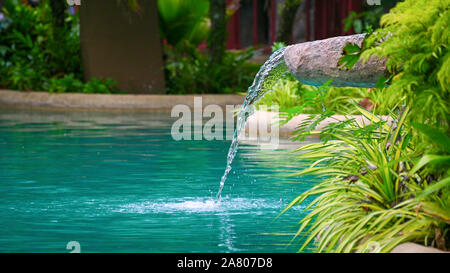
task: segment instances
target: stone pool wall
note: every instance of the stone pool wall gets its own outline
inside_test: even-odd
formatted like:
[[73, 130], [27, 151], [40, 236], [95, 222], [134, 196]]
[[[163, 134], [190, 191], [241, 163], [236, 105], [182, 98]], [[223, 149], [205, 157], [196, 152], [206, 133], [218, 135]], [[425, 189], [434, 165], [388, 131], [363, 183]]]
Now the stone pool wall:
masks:
[[0, 90], [0, 106], [8, 106], [42, 108], [62, 108], [100, 110], [131, 110], [170, 111], [176, 105], [183, 104], [193, 108], [194, 106], [194, 97], [202, 96], [202, 102], [203, 106], [213, 104], [218, 105], [224, 108], [227, 105], [240, 105], [244, 100], [245, 96], [241, 95], [218, 95], [214, 94], [176, 95], [145, 95], [93, 94], [71, 93], [60, 93], [62, 94], [43, 92], [35, 92], [4, 90]]

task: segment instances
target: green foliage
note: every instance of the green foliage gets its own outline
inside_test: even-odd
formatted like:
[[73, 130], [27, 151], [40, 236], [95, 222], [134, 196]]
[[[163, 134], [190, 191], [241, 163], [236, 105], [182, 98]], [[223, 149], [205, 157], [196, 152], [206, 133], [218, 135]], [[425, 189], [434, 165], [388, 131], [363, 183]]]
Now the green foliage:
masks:
[[44, 83], [44, 88], [50, 92], [75, 92], [79, 91], [83, 89], [83, 83], [72, 74], [66, 74], [68, 75], [64, 75], [64, 77], [60, 78], [52, 78], [48, 80], [48, 81]]
[[412, 121], [412, 126], [417, 130], [427, 137], [428, 141], [438, 146], [438, 150], [442, 150], [446, 152], [448, 154], [450, 154], [450, 137], [438, 129], [427, 125], [425, 124], [421, 124], [413, 122]]
[[272, 106], [274, 105], [278, 105], [281, 111], [285, 111], [291, 108], [302, 104], [302, 99], [299, 92], [304, 91], [300, 88], [308, 88], [308, 86], [301, 86], [301, 83], [295, 80], [286, 79], [282, 79], [273, 86], [272, 91], [267, 93], [257, 102], [256, 107], [257, 108], [262, 105]]
[[108, 93], [117, 91], [115, 84], [112, 80], [91, 79], [87, 84], [83, 83], [78, 19], [76, 15], [72, 15], [64, 10], [64, 24], [55, 25], [48, 0], [42, 0], [36, 8], [21, 4], [16, 0], [6, 0], [4, 4], [4, 18], [0, 20], [0, 88], [7, 88], [21, 90], [47, 90], [53, 92], [93, 92]]
[[290, 43], [292, 34], [293, 23], [299, 7], [304, 0], [287, 0], [282, 2], [279, 8], [279, 24], [277, 28], [276, 39], [278, 41], [286, 43]]
[[369, 98], [371, 102], [375, 105], [375, 111], [379, 114], [385, 115], [390, 113], [390, 110], [398, 104], [394, 100], [388, 101], [384, 98], [383, 89], [377, 89], [358, 88], [348, 87], [338, 87], [324, 86], [318, 87], [305, 85], [297, 81], [291, 74], [280, 80], [273, 86], [272, 91], [268, 93], [258, 102], [257, 107], [260, 105], [268, 105], [266, 106], [278, 105], [281, 112], [286, 121], [299, 114], [318, 114], [323, 113], [325, 107], [325, 112], [332, 114], [347, 115], [359, 114], [359, 110], [354, 107], [364, 98]]
[[73, 74], [67, 74], [60, 78], [52, 78], [44, 83], [44, 88], [50, 92], [59, 92], [57, 93], [66, 92], [72, 92], [95, 93], [101, 93], [106, 94], [115, 93], [119, 93], [117, 86], [116, 88], [117, 83], [113, 80], [108, 78], [108, 79], [91, 78], [91, 80], [85, 84], [74, 76]]
[[2, 82], [1, 86], [7, 87], [12, 89], [23, 90], [40, 90], [37, 84], [41, 82], [43, 76], [40, 71], [36, 71], [28, 65], [19, 63], [14, 66], [9, 66], [3, 67], [3, 75], [1, 75]]
[[253, 55], [252, 49], [241, 51], [227, 51], [221, 64], [210, 65], [208, 56], [201, 52], [195, 47], [185, 42], [183, 49], [166, 46], [165, 51], [167, 55], [166, 64], [166, 76], [168, 93], [175, 94], [204, 93], [227, 93], [244, 92], [250, 85], [257, 71], [259, 66], [248, 62]]
[[[161, 33], [168, 43], [164, 48], [165, 54], [165, 68], [167, 92], [171, 94], [216, 93], [228, 93], [245, 92], [250, 85], [258, 69], [258, 65], [248, 62], [253, 55], [253, 49], [241, 51], [226, 51], [225, 43], [226, 37], [226, 20], [234, 11], [232, 5], [227, 8], [224, 1], [193, 1], [189, 0], [175, 1], [160, 1], [158, 3], [160, 18]], [[208, 49], [207, 53], [200, 51], [197, 45], [206, 39], [208, 43]]]
[[[141, 11], [141, 6], [139, 0], [126, 0], [126, 4], [129, 10], [130, 10], [136, 13], [140, 13]], [[119, 5], [121, 4], [121, 0], [117, 0], [117, 4]]]
[[404, 103], [412, 109], [408, 119], [418, 123], [426, 123], [431, 126], [443, 129], [447, 135], [448, 133], [450, 70], [450, 54], [448, 50], [450, 35], [449, 24], [450, 26], [450, 2], [441, 0], [422, 0], [414, 1], [408, 0], [398, 4], [390, 13], [383, 16], [381, 20], [382, 27], [366, 38], [362, 58], [366, 60], [371, 56], [388, 57], [387, 66], [392, 76], [392, 82], [385, 91], [388, 94], [394, 94], [405, 99]]
[[348, 32], [352, 27], [355, 33], [362, 33], [369, 28], [375, 28], [379, 27], [379, 22], [380, 18], [383, 13], [383, 7], [378, 7], [368, 11], [364, 11], [360, 13], [353, 11], [350, 12], [348, 17], [343, 20], [344, 26], [344, 32]]
[[282, 48], [286, 47], [286, 44], [283, 42], [274, 42], [271, 48], [272, 52], [274, 52]]
[[425, 167], [432, 162], [428, 161], [419, 168], [414, 168], [423, 158], [417, 151], [411, 137], [411, 129], [405, 122], [409, 109], [403, 110], [390, 127], [377, 117], [361, 108], [361, 114], [365, 115], [371, 122], [365, 126], [353, 119], [343, 123], [332, 124], [320, 132], [310, 130], [310, 134], [320, 133], [324, 137], [332, 140], [306, 145], [298, 149], [300, 162], [306, 162], [307, 167], [295, 175], [301, 176], [314, 174], [325, 178], [324, 182], [297, 197], [284, 211], [311, 198], [315, 199], [304, 209], [309, 214], [299, 222], [300, 226], [296, 236], [306, 234], [307, 238], [300, 250], [304, 249], [309, 243], [314, 243], [318, 252], [388, 252], [400, 243], [412, 241], [445, 249], [449, 241], [450, 207], [449, 185], [448, 172], [448, 157], [444, 167], [437, 173], [432, 173]]
[[344, 32], [348, 32], [352, 27], [355, 33], [360, 33], [367, 32], [368, 29], [375, 29], [380, 27], [380, 20], [381, 16], [390, 10], [395, 4], [402, 0], [382, 0], [380, 6], [376, 5], [370, 5], [364, 1], [363, 2], [362, 12], [358, 13], [354, 11], [350, 11], [349, 16], [343, 20], [344, 28]]
[[347, 43], [345, 47], [343, 49], [344, 53], [342, 57], [339, 60], [337, 65], [344, 69], [344, 68], [348, 70], [350, 69], [356, 64], [360, 57], [361, 53], [361, 49], [358, 45], [350, 43]]
[[209, 30], [208, 21], [209, 1], [205, 0], [159, 0], [158, 4], [160, 27], [161, 33], [164, 39], [170, 44], [175, 46], [179, 44], [183, 41], [188, 41], [194, 45], [198, 45], [207, 37]]
[[113, 93], [120, 93], [120, 90], [116, 87], [117, 83], [115, 80], [109, 78], [105, 79], [101, 79], [93, 77], [84, 85], [83, 92], [84, 93], [102, 93], [106, 94]]
[[[348, 69], [361, 58], [365, 60], [372, 56], [385, 57], [390, 74], [388, 79], [381, 77], [377, 84], [376, 96], [371, 98], [376, 106], [374, 112], [382, 113], [387, 111], [392, 120], [386, 124], [378, 116], [354, 105], [352, 109], [357, 109], [369, 122], [362, 123], [352, 119], [328, 125], [321, 132], [316, 129], [319, 122], [335, 113], [326, 110], [319, 115], [314, 115], [298, 128], [298, 139], [313, 134], [320, 134], [323, 142], [307, 145], [299, 149], [299, 160], [309, 160], [308, 167], [296, 175], [314, 174], [324, 177], [324, 182], [297, 197], [287, 208], [300, 204], [311, 198], [315, 198], [305, 209], [309, 214], [301, 220], [297, 236], [304, 235], [308, 238], [302, 248], [311, 243], [321, 252], [388, 252], [401, 243], [411, 241], [447, 250], [450, 243], [450, 186], [449, 167], [450, 163], [449, 146], [448, 105], [449, 101], [450, 65], [448, 49], [450, 33], [448, 27], [450, 19], [449, 2], [438, 0], [407, 0], [400, 3], [381, 19], [382, 27], [367, 36], [362, 48], [351, 45], [346, 45], [346, 55], [338, 64]], [[385, 107], [384, 112], [379, 110], [380, 106]]]

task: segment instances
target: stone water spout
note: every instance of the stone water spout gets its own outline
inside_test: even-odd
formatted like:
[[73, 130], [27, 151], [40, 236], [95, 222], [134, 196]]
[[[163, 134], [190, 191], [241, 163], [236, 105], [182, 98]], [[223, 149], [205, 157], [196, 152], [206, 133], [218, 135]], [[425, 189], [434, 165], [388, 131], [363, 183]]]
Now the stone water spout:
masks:
[[319, 86], [327, 82], [328, 80], [333, 79], [331, 86], [366, 87], [375, 87], [380, 76], [386, 76], [387, 70], [385, 65], [386, 59], [371, 58], [365, 63], [360, 60], [349, 70], [341, 69], [336, 65], [343, 54], [343, 49], [347, 43], [352, 43], [361, 46], [364, 39], [365, 34], [359, 34], [357, 35], [343, 36], [292, 45], [286, 48], [284, 54], [284, 60], [289, 70], [300, 82], [310, 85]]
[[[387, 72], [385, 66], [386, 61], [383, 59], [371, 58], [366, 62], [358, 61], [351, 70], [340, 70], [337, 63], [343, 54], [343, 50], [347, 43], [351, 43], [361, 45], [364, 39], [364, 34], [360, 35], [355, 35], [338, 37], [293, 45], [280, 49], [273, 53], [270, 57], [261, 67], [248, 91], [247, 95], [242, 105], [242, 109], [238, 115], [236, 129], [227, 157], [227, 166], [221, 179], [219, 190], [217, 196], [220, 200], [222, 190], [228, 175], [231, 170], [231, 166], [238, 149], [238, 140], [247, 123], [248, 117], [254, 113], [254, 104], [273, 88], [268, 88], [264, 86], [265, 80], [274, 77], [280, 79], [286, 72], [286, 68], [301, 82], [305, 84], [319, 86], [332, 79], [331, 86], [371, 87], [375, 87], [380, 76], [385, 76]], [[275, 72], [281, 67], [284, 72], [282, 74]]]

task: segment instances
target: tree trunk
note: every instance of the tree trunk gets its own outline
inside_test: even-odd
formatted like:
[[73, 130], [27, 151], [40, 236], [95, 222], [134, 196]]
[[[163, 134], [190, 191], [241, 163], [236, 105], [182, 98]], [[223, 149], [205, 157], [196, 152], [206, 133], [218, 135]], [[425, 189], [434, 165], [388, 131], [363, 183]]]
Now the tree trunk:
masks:
[[82, 0], [79, 10], [80, 22], [80, 37], [84, 75], [85, 80], [92, 77], [103, 78], [111, 78], [117, 81], [119, 89], [124, 90], [128, 93], [136, 93], [153, 94], [165, 92], [165, 82], [163, 69], [162, 48], [158, 26], [158, 17], [157, 0], [139, 1], [140, 6], [139, 13], [131, 12], [124, 1], [118, 6], [114, 0]]
[[297, 11], [303, 0], [286, 0], [282, 5], [280, 15], [280, 19], [279, 28], [276, 35], [276, 42], [283, 42], [288, 45], [291, 41], [292, 32], [293, 24]]
[[54, 23], [55, 26], [60, 28], [64, 27], [65, 21], [65, 11], [67, 7], [66, 1], [60, 0], [50, 0], [50, 5], [53, 19]]
[[226, 2], [225, 0], [210, 0], [210, 11], [211, 28], [210, 35], [208, 41], [208, 45], [210, 56], [210, 65], [213, 66], [222, 63], [223, 57], [225, 53], [226, 47], [225, 45], [226, 39]]

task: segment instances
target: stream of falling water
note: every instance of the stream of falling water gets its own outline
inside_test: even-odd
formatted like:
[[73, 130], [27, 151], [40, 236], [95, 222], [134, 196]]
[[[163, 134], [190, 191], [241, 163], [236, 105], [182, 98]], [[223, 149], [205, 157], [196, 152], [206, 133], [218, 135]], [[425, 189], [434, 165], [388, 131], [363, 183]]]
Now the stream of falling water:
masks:
[[254, 79], [252, 85], [248, 88], [248, 92], [241, 109], [237, 117], [237, 123], [232, 142], [229, 149], [227, 157], [227, 165], [224, 173], [221, 179], [219, 190], [216, 197], [220, 200], [222, 191], [228, 175], [232, 168], [231, 165], [236, 155], [238, 148], [238, 139], [245, 127], [246, 121], [254, 113], [254, 103], [260, 99], [275, 86], [279, 79], [281, 79], [287, 72], [286, 66], [284, 62], [284, 54], [285, 48], [281, 48], [273, 53], [270, 57], [260, 68]]

